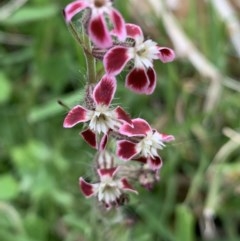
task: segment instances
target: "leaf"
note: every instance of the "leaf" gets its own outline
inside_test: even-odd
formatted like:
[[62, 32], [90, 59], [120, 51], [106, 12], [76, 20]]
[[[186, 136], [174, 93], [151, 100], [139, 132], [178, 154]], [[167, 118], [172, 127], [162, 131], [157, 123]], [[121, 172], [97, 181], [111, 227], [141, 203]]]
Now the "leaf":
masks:
[[51, 154], [50, 150], [44, 143], [37, 141], [31, 141], [26, 144], [18, 146], [15, 146], [12, 150], [11, 154], [13, 162], [17, 168], [17, 170], [24, 174], [29, 173], [33, 173], [38, 172], [39, 168], [50, 158]]
[[62, 206], [69, 207], [73, 204], [73, 198], [69, 193], [65, 192], [55, 189], [53, 190], [51, 190], [51, 192], [52, 196], [56, 203], [57, 203]]
[[58, 8], [57, 5], [56, 5], [50, 4], [52, 5], [42, 6], [26, 6], [21, 8], [8, 18], [3, 21], [2, 23], [6, 25], [19, 25], [24, 24], [30, 22], [42, 20], [49, 18], [53, 16], [58, 12]]
[[194, 218], [192, 213], [190, 209], [186, 205], [182, 204], [183, 205], [178, 205], [176, 209], [176, 221], [175, 225], [176, 235], [178, 241], [194, 241]]
[[0, 200], [9, 200], [14, 198], [18, 195], [19, 187], [17, 182], [13, 176], [9, 174], [5, 174], [0, 177]]
[[0, 104], [8, 101], [9, 100], [12, 88], [11, 87], [10, 81], [7, 77], [3, 72], [0, 72]]
[[47, 221], [39, 215], [38, 217], [37, 214], [33, 212], [27, 212], [24, 218], [24, 224], [29, 235], [34, 239], [31, 240], [47, 240], [47, 234], [49, 226]]
[[25, 62], [26, 61], [32, 60], [34, 57], [34, 51], [32, 47], [30, 46], [26, 47], [28, 48], [22, 48], [22, 49], [11, 52], [9, 52], [6, 54], [4, 54], [0, 55], [1, 62], [0, 63], [3, 66], [11, 65], [16, 64], [21, 64]]

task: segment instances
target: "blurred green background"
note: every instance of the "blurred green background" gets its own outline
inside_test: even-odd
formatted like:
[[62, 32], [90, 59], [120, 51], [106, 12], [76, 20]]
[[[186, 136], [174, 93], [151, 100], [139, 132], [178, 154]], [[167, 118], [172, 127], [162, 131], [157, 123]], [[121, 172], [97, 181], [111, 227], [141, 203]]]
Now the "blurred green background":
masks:
[[[83, 89], [85, 83], [86, 69], [82, 51], [70, 34], [64, 21], [61, 11], [69, 1], [25, 0], [1, 1], [0, 10], [0, 206], [0, 241], [55, 241], [59, 240], [74, 241], [116, 240], [123, 241], [181, 241], [214, 240], [232, 241], [240, 239], [240, 157], [240, 120], [240, 71], [239, 58], [230, 40], [226, 25], [220, 18], [210, 1], [183, 1], [170, 12], [176, 19], [181, 29], [204, 58], [211, 62], [217, 70], [217, 79], [211, 79], [207, 73], [208, 69], [198, 70], [194, 64], [192, 47], [170, 64], [155, 63], [158, 76], [158, 85], [153, 95], [149, 96], [136, 95], [125, 89], [123, 76], [119, 76], [117, 95], [115, 103], [119, 103], [135, 118], [139, 116], [146, 119], [160, 131], [175, 135], [176, 141], [161, 152], [164, 162], [160, 175], [160, 181], [150, 192], [138, 186], [139, 196], [131, 196], [129, 205], [114, 212], [103, 212], [97, 208], [94, 200], [86, 200], [79, 191], [78, 182], [79, 176], [88, 177], [92, 171], [91, 164], [94, 151], [84, 143], [78, 135], [82, 126], [70, 129], [63, 129], [62, 124], [67, 111], [57, 103], [59, 99], [71, 107], [82, 101]], [[175, 47], [168, 33], [168, 28], [161, 17], [151, 13], [139, 3], [134, 6], [134, 1], [118, 0], [116, 5], [128, 22], [135, 22], [142, 26], [146, 35], [163, 46]], [[240, 9], [238, 1], [231, 1], [233, 8], [239, 16]]]

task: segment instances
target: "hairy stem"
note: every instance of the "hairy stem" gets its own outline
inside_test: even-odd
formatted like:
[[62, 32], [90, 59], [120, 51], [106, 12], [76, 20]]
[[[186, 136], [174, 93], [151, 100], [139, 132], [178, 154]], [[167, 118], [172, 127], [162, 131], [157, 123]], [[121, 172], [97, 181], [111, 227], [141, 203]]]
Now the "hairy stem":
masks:
[[92, 54], [92, 45], [90, 40], [86, 34], [84, 32], [83, 34], [84, 40], [84, 44], [85, 48], [83, 48], [84, 53], [86, 62], [87, 72], [88, 80], [89, 84], [97, 83], [96, 82], [96, 61]]
[[75, 25], [71, 22], [69, 25], [69, 28], [74, 37], [78, 43], [79, 43], [83, 50], [85, 58], [87, 71], [87, 82], [90, 84], [96, 83], [96, 61], [92, 54], [92, 45], [90, 40], [84, 31], [84, 27], [82, 25], [82, 30], [80, 34]]

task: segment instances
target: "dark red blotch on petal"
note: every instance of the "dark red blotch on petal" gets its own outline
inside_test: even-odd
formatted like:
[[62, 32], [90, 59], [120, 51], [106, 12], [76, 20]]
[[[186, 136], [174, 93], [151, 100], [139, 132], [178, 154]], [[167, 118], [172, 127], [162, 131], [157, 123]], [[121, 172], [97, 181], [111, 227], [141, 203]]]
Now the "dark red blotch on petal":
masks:
[[158, 156], [154, 156], [156, 157], [150, 157], [148, 158], [148, 162], [152, 170], [157, 170], [161, 168], [162, 164], [162, 159]]
[[121, 181], [123, 187], [122, 188], [127, 190], [130, 191], [137, 193], [137, 192], [130, 184], [126, 178], [122, 178]]
[[131, 119], [127, 113], [119, 106], [114, 110], [117, 116], [117, 118], [128, 123], [128, 124], [132, 125], [132, 123]]
[[117, 155], [121, 158], [126, 160], [130, 160], [132, 158], [137, 154], [136, 145], [137, 144], [127, 141], [118, 141], [117, 144]]
[[140, 157], [133, 160], [146, 164], [147, 162], [147, 158], [143, 157]]
[[119, 39], [119, 40], [124, 41], [126, 37], [126, 32], [125, 23], [123, 18], [119, 12], [117, 10], [113, 9], [112, 10], [112, 11], [110, 15], [112, 19], [112, 21], [114, 25], [113, 33], [117, 35]]
[[87, 1], [83, 0], [78, 0], [80, 1], [75, 1], [71, 3], [69, 3], [63, 11], [64, 16], [67, 22], [71, 21], [72, 17], [90, 5], [89, 4]]
[[108, 175], [108, 176], [113, 177], [115, 174], [117, 170], [117, 167], [112, 167], [114, 168], [102, 169], [98, 169], [98, 173], [100, 177]]
[[174, 60], [175, 56], [175, 54], [173, 50], [169, 48], [165, 47], [160, 47], [158, 48], [159, 52], [158, 56], [160, 60], [164, 63], [170, 62]]
[[106, 24], [102, 15], [100, 15], [96, 17], [91, 19], [89, 25], [88, 31], [90, 38], [97, 47], [103, 48], [107, 48], [112, 46], [112, 40], [109, 32], [107, 28]]
[[105, 75], [96, 86], [93, 93], [94, 100], [98, 105], [102, 104], [101, 105], [109, 106], [112, 100], [116, 90], [116, 80], [113, 76]]
[[77, 3], [70, 5], [72, 6], [68, 9], [67, 13], [71, 15], [73, 13], [78, 9], [82, 7], [83, 4], [79, 2], [75, 2]]
[[105, 134], [102, 138], [100, 142], [100, 146], [99, 149], [100, 151], [104, 150], [107, 144], [108, 140], [108, 134]]
[[148, 77], [144, 68], [135, 68], [127, 75], [126, 80], [126, 87], [135, 92], [141, 94], [146, 94], [146, 89], [148, 88], [149, 84], [149, 82]]
[[127, 124], [124, 124], [120, 127], [119, 132], [120, 133], [127, 136], [131, 137], [132, 136], [145, 136], [147, 133], [148, 132], [152, 130], [149, 124], [144, 120], [140, 118], [137, 118], [132, 120], [132, 126]]
[[143, 35], [141, 28], [137, 25], [133, 24], [128, 24], [130, 23], [126, 24], [126, 26], [127, 36], [136, 39], [134, 38], [140, 37], [144, 36]]
[[153, 68], [148, 68], [147, 72], [148, 80], [149, 80], [149, 84], [146, 90], [146, 94], [152, 94], [155, 89], [156, 85], [156, 74]]
[[97, 148], [96, 134], [92, 131], [89, 129], [86, 130], [80, 133], [83, 138], [88, 144], [94, 148]]
[[92, 195], [93, 193], [93, 188], [92, 184], [88, 183], [82, 178], [80, 178], [79, 183], [81, 189], [84, 195], [88, 197]]
[[64, 120], [64, 122], [63, 126], [66, 128], [70, 128], [77, 124], [77, 123], [84, 122], [88, 120], [87, 117], [87, 110], [81, 106], [79, 105], [77, 106], [76, 106], [69, 112]]
[[120, 73], [123, 69], [126, 64], [131, 58], [128, 54], [128, 50], [126, 47], [118, 46], [116, 47], [114, 47], [107, 52], [104, 57], [103, 63], [107, 73], [109, 74], [116, 75]]

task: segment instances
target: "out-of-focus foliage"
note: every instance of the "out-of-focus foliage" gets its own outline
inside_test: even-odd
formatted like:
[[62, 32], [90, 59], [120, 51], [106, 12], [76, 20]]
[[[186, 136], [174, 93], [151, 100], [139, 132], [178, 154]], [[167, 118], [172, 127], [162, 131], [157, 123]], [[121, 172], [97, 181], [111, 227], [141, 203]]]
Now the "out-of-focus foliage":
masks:
[[[145, 241], [150, 240], [179, 241], [210, 240], [239, 241], [240, 213], [240, 193], [239, 136], [233, 141], [223, 134], [223, 128], [228, 127], [237, 132], [240, 127], [240, 96], [239, 92], [223, 86], [221, 95], [215, 108], [209, 114], [202, 110], [209, 84], [208, 80], [200, 76], [190, 63], [184, 59], [177, 59], [171, 64], [156, 64], [159, 76], [158, 86], [153, 96], [142, 96], [130, 93], [124, 86], [123, 76], [119, 77], [116, 103], [121, 103], [134, 118], [140, 116], [146, 119], [162, 132], [174, 134], [177, 140], [162, 152], [164, 163], [160, 176], [160, 181], [150, 192], [141, 188], [138, 197], [131, 196], [129, 205], [116, 211], [105, 212], [98, 209], [93, 200], [86, 200], [78, 190], [78, 176], [90, 176], [92, 171], [91, 162], [95, 151], [83, 143], [78, 134], [82, 127], [63, 129], [62, 123], [67, 111], [56, 102], [60, 99], [70, 107], [82, 101], [85, 78], [85, 64], [82, 52], [70, 34], [63, 19], [61, 11], [68, 1], [31, 0], [0, 22], [0, 183], [0, 240], [7, 241], [55, 241], [59, 240], [76, 241], [115, 240], [123, 241], [132, 240]], [[224, 26], [211, 5], [203, 2], [200, 9], [196, 1], [184, 1], [192, 4], [181, 6], [181, 11], [175, 13], [185, 32], [206, 57], [218, 67], [224, 75], [240, 80], [239, 60], [235, 55]], [[159, 18], [148, 16], [153, 24], [146, 35], [154, 38], [151, 33], [160, 33], [161, 38], [153, 40], [165, 46], [172, 46]], [[127, 0], [115, 2], [129, 22], [136, 21]], [[8, 1], [3, 2], [0, 12]]]

